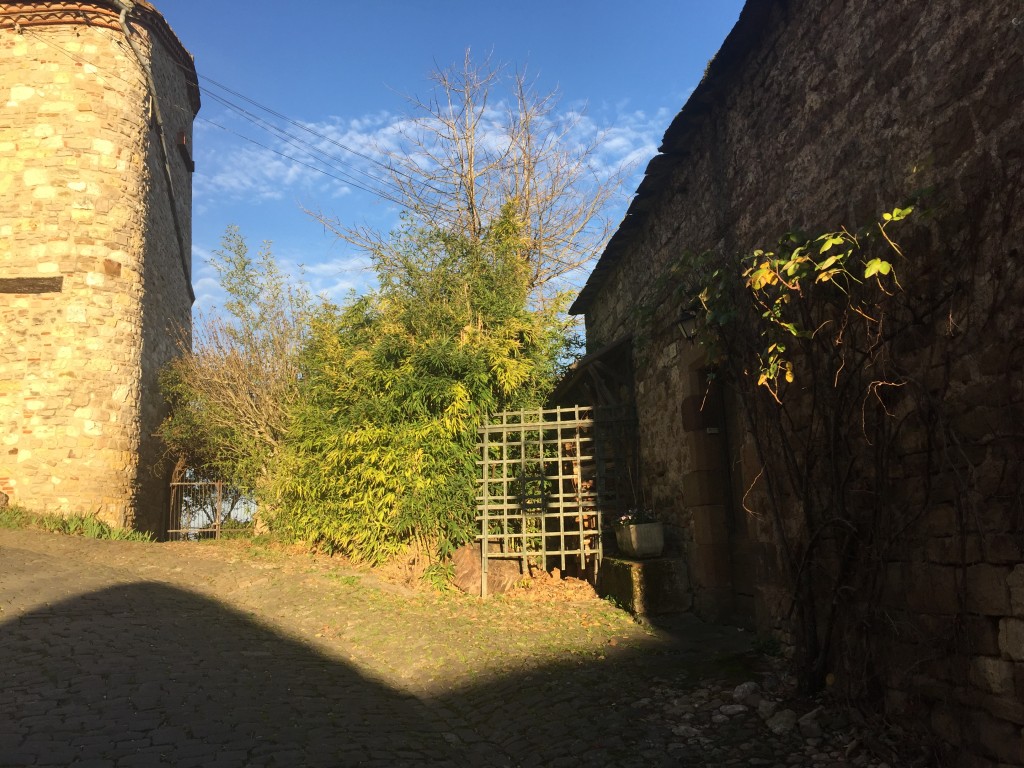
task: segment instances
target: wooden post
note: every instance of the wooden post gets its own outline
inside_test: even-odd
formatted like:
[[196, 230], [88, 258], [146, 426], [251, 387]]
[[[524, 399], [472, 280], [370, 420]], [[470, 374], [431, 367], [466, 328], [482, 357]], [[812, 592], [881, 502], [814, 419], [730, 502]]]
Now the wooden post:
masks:
[[221, 518], [222, 496], [222, 481], [217, 480], [216, 485], [215, 522], [215, 539], [219, 539], [221, 532]]

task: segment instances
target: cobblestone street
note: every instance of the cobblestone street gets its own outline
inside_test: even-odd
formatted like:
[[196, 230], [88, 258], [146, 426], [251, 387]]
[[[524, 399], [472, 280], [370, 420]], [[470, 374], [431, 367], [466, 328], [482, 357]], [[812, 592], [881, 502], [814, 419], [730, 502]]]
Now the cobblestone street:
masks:
[[[446, 619], [422, 620], [386, 609], [415, 599], [365, 576], [290, 567], [288, 560], [265, 563], [248, 556], [226, 558], [218, 546], [145, 544], [86, 540], [27, 531], [0, 531], [0, 766], [337, 766], [358, 765], [559, 766], [582, 765], [879, 765], [813, 731], [792, 725], [775, 734], [754, 706], [734, 702], [733, 687], [754, 674], [745, 633], [682, 621], [674, 633], [652, 632], [613, 618], [611, 636], [588, 636], [570, 651], [541, 658], [515, 650], [543, 644], [538, 630], [503, 619], [508, 626], [495, 626], [480, 603], [461, 597], [431, 598], [437, 615], [447, 600], [462, 602], [461, 626], [438, 638]], [[465, 652], [483, 632], [491, 639], [479, 654]], [[521, 610], [558, 611], [559, 605], [522, 603]], [[617, 612], [595, 600], [595, 621]], [[503, 669], [488, 653], [510, 662]]]

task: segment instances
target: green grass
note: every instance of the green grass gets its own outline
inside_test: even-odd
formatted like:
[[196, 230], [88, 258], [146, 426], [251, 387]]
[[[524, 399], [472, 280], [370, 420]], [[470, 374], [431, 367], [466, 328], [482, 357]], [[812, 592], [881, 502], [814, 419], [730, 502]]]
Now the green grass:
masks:
[[355, 587], [360, 585], [361, 581], [360, 577], [355, 575], [329, 573], [325, 576], [338, 585], [349, 587]]
[[0, 528], [11, 529], [37, 529], [59, 534], [83, 536], [87, 538], [126, 541], [154, 541], [152, 534], [114, 527], [100, 520], [94, 515], [84, 515], [78, 514], [65, 516], [37, 514], [18, 506], [0, 507]]
[[29, 526], [31, 517], [29, 513], [20, 507], [14, 506], [7, 506], [0, 509], [0, 528], [7, 529], [21, 529]]

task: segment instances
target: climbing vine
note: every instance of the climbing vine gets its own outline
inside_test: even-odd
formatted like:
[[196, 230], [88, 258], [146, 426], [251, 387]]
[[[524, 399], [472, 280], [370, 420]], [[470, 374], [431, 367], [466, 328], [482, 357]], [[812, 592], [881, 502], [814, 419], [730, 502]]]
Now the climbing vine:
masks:
[[[849, 644], [856, 635], [845, 630], [859, 623], [860, 629], [878, 618], [869, 614], [881, 595], [886, 554], [909, 512], [893, 513], [894, 477], [892, 454], [904, 422], [918, 409], [903, 407], [909, 378], [893, 355], [893, 344], [923, 312], [918, 294], [909, 294], [901, 283], [912, 270], [891, 231], [911, 217], [914, 207], [896, 207], [862, 230], [840, 229], [813, 236], [787, 232], [774, 247], [755, 249], [731, 269], [712, 254], [689, 259], [690, 292], [701, 320], [701, 338], [717, 376], [729, 381], [762, 468], [742, 502], [758, 524], [769, 526], [791, 599], [788, 610], [803, 688], [818, 690], [837, 668], [859, 662]], [[870, 676], [862, 669], [845, 673], [864, 689]]]
[[[820, 334], [840, 331], [831, 338], [837, 347], [843, 344], [844, 321], [856, 315], [876, 332], [881, 322], [879, 302], [901, 290], [891, 258], [903, 258], [903, 252], [886, 232], [887, 227], [910, 216], [914, 207], [897, 207], [872, 228], [854, 234], [845, 228], [810, 239], [799, 233], [789, 233], [782, 238], [774, 251], [755, 250], [743, 260], [742, 276], [755, 310], [760, 312], [761, 322], [756, 326], [758, 335], [767, 345], [757, 352], [757, 385], [765, 387], [776, 402], [780, 402], [779, 387], [781, 382], [793, 383], [796, 377], [789, 340], [812, 340]], [[700, 300], [712, 320], [707, 327], [720, 331], [723, 326], [714, 319], [732, 315], [711, 308], [724, 299], [721, 293], [713, 294], [710, 285], [700, 291]], [[830, 288], [834, 290], [825, 300], [826, 308], [840, 310], [836, 315], [816, 317], [811, 305], [817, 296], [812, 296], [813, 289]], [[879, 254], [868, 249], [869, 241], [880, 236], [892, 252]], [[874, 281], [877, 292], [854, 290], [865, 281]], [[720, 280], [716, 285], [720, 292], [724, 285]]]

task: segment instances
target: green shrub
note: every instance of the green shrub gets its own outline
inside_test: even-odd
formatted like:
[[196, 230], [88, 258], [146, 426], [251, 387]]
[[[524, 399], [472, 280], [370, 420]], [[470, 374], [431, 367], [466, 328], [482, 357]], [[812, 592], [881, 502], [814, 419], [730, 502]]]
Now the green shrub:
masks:
[[406, 227], [395, 234], [389, 248], [373, 258], [380, 289], [366, 296], [353, 298], [341, 308], [328, 307], [314, 320], [302, 363], [302, 397], [294, 415], [279, 484], [282, 498], [274, 524], [319, 547], [372, 562], [382, 562], [414, 541], [443, 555], [474, 534], [475, 449], [477, 424], [488, 412], [540, 402], [554, 381], [558, 358], [564, 348], [565, 330], [554, 311], [528, 310], [528, 270], [518, 226], [509, 208], [480, 242], [439, 231]]

